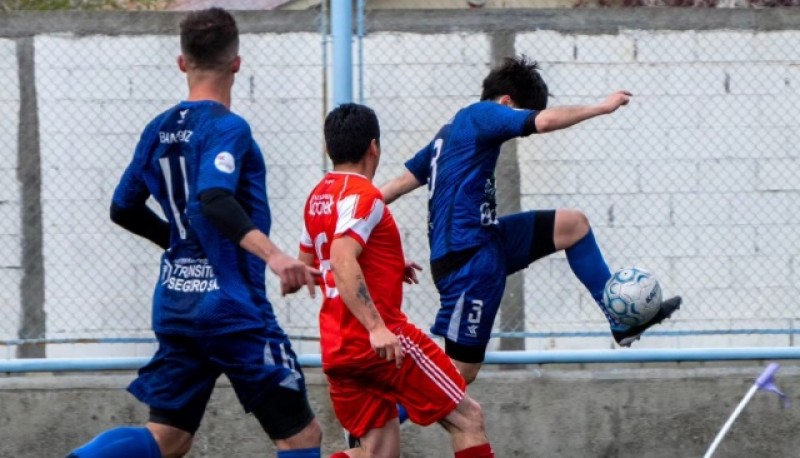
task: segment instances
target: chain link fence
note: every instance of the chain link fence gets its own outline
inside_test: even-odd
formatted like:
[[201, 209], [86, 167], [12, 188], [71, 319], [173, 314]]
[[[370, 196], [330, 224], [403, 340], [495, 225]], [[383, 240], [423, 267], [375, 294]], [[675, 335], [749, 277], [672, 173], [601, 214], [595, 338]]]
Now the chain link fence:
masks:
[[[395, 17], [368, 15], [359, 71], [363, 101], [377, 111], [382, 125], [383, 160], [375, 181], [380, 184], [402, 172], [404, 164], [459, 108], [478, 99], [484, 75], [504, 56], [523, 53], [539, 61], [555, 105], [595, 103], [619, 88], [636, 94], [628, 107], [563, 131], [508, 142], [497, 170], [500, 213], [539, 208], [579, 207], [587, 214], [612, 269], [635, 265], [654, 271], [668, 295], [683, 295], [684, 308], [637, 345], [644, 347], [792, 345], [798, 308], [795, 301], [800, 283], [800, 196], [796, 179], [800, 171], [797, 144], [800, 97], [800, 48], [784, 45], [800, 38], [794, 30], [647, 30], [647, 15], [625, 10], [637, 27], [613, 32], [581, 31], [564, 11], [562, 29], [517, 28], [496, 33], [505, 15], [476, 24], [463, 15], [437, 16], [441, 28], [424, 31]], [[47, 341], [47, 356], [131, 352], [107, 343], [140, 343], [140, 353], [151, 352], [150, 299], [159, 269], [159, 249], [113, 225], [107, 217], [112, 192], [145, 123], [186, 94], [184, 77], [174, 64], [179, 49], [170, 15], [163, 33], [44, 33], [0, 39], [0, 135], [4, 165], [0, 167], [0, 275], [3, 281], [0, 338], [9, 350]], [[289, 252], [296, 252], [305, 197], [326, 169], [321, 123], [329, 108], [329, 56], [316, 14], [292, 15], [306, 22], [285, 29], [262, 25], [267, 13], [241, 12], [243, 66], [234, 86], [233, 109], [248, 119], [266, 157], [274, 241]], [[601, 311], [571, 272], [562, 253], [538, 261], [511, 280], [495, 328], [499, 348], [608, 348], [612, 341]], [[316, 352], [318, 302], [301, 293], [282, 299], [271, 275], [267, 289], [281, 323], [303, 352]], [[420, 189], [392, 204], [408, 256], [427, 265], [426, 194]], [[411, 320], [425, 329], [431, 324], [439, 302], [427, 268], [419, 285], [407, 288], [404, 307]], [[661, 17], [680, 25], [680, 13], [665, 11]]]

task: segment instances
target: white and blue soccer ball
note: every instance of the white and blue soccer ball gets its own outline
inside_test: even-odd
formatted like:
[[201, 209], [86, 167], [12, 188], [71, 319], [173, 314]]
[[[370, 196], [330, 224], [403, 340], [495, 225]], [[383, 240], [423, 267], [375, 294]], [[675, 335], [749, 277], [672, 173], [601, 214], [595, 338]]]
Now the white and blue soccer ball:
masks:
[[611, 316], [621, 323], [630, 326], [638, 326], [652, 319], [658, 311], [662, 300], [662, 291], [659, 281], [650, 271], [636, 267], [631, 267], [616, 271], [605, 285], [604, 294], [604, 305]]

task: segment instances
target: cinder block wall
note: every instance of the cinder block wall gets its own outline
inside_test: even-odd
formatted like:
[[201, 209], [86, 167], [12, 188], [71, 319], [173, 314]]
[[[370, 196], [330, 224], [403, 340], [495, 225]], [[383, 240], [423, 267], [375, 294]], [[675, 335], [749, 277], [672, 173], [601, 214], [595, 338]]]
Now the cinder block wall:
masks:
[[[588, 214], [612, 268], [638, 263], [658, 272], [667, 293], [681, 293], [687, 304], [673, 325], [680, 329], [756, 327], [793, 328], [800, 272], [797, 267], [800, 221], [795, 175], [800, 171], [796, 150], [800, 74], [796, 66], [797, 14], [789, 11], [638, 10], [617, 10], [370, 13], [364, 47], [364, 95], [382, 119], [384, 154], [379, 183], [403, 171], [403, 165], [458, 108], [476, 99], [491, 58], [491, 40], [499, 34], [514, 34], [514, 49], [540, 61], [556, 105], [595, 102], [614, 89], [630, 89], [635, 95], [632, 104], [607, 118], [594, 120], [569, 130], [518, 141], [522, 208], [579, 207]], [[0, 294], [7, 319], [0, 327], [0, 338], [15, 338], [20, 307], [21, 199], [16, 173], [18, 149], [18, 111], [21, 87], [35, 88], [40, 133], [45, 291], [48, 337], [72, 337], [102, 332], [148, 337], [150, 296], [158, 268], [158, 250], [112, 226], [107, 217], [109, 198], [145, 122], [186, 94], [182, 75], [174, 68], [178, 47], [174, 34], [176, 15], [143, 13], [130, 15], [8, 15], [0, 34], [0, 115], [0, 277], [8, 286]], [[320, 123], [330, 103], [323, 89], [332, 76], [323, 72], [321, 39], [312, 13], [240, 13], [244, 64], [235, 86], [233, 108], [249, 119], [267, 159], [275, 241], [292, 253], [297, 243], [303, 200], [324, 169]], [[538, 262], [524, 273], [528, 331], [606, 330], [603, 318], [560, 255]], [[409, 258], [424, 261], [427, 257], [424, 190], [394, 204]], [[652, 337], [647, 346], [792, 345], [791, 335]], [[290, 334], [315, 334], [317, 303], [301, 295], [284, 299], [274, 297], [277, 312]], [[407, 290], [405, 310], [424, 328], [432, 321], [437, 296], [427, 273], [421, 284]], [[149, 354], [153, 346], [79, 347], [50, 345], [48, 355]], [[530, 340], [529, 348], [609, 347], [610, 339], [559, 338]], [[17, 52], [20, 40], [30, 35], [34, 40], [35, 78], [19, 74]], [[786, 210], [753, 216], [753, 210], [768, 206]], [[316, 351], [314, 342], [303, 342], [299, 351]]]

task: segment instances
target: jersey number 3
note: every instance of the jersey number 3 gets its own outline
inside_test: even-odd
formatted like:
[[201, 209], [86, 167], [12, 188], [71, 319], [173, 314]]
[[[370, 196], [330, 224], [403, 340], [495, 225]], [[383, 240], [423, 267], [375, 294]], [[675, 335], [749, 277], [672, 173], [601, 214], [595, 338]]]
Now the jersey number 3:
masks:
[[433, 196], [435, 189], [435, 184], [437, 172], [437, 163], [440, 156], [444, 140], [441, 138], [436, 138], [433, 145], [434, 150], [434, 154], [431, 160], [430, 170], [429, 191], [429, 200], [433, 198]]

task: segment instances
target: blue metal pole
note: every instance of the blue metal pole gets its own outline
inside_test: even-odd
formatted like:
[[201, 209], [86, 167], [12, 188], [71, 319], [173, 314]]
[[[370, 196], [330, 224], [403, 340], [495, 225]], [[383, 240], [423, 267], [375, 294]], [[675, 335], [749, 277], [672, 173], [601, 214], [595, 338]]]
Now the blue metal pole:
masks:
[[358, 100], [360, 104], [364, 104], [364, 73], [363, 50], [363, 38], [365, 34], [364, 24], [365, 8], [365, 0], [358, 0], [357, 5], [357, 25], [358, 47], [358, 90], [359, 98]]
[[[755, 347], [753, 348], [696, 348], [692, 349], [590, 350], [505, 351], [487, 352], [485, 364], [565, 364], [586, 363], [679, 362], [754, 360], [800, 360], [800, 347]], [[131, 370], [138, 369], [150, 360], [146, 357], [129, 357], [127, 358], [84, 358], [62, 359], [20, 359], [0, 361], [0, 373], [49, 372]], [[298, 362], [305, 367], [321, 367], [321, 358], [319, 354], [298, 355]]]
[[353, 98], [353, 71], [352, 48], [353, 31], [352, 0], [331, 0], [331, 21], [333, 45], [333, 98], [334, 106], [352, 102]]

